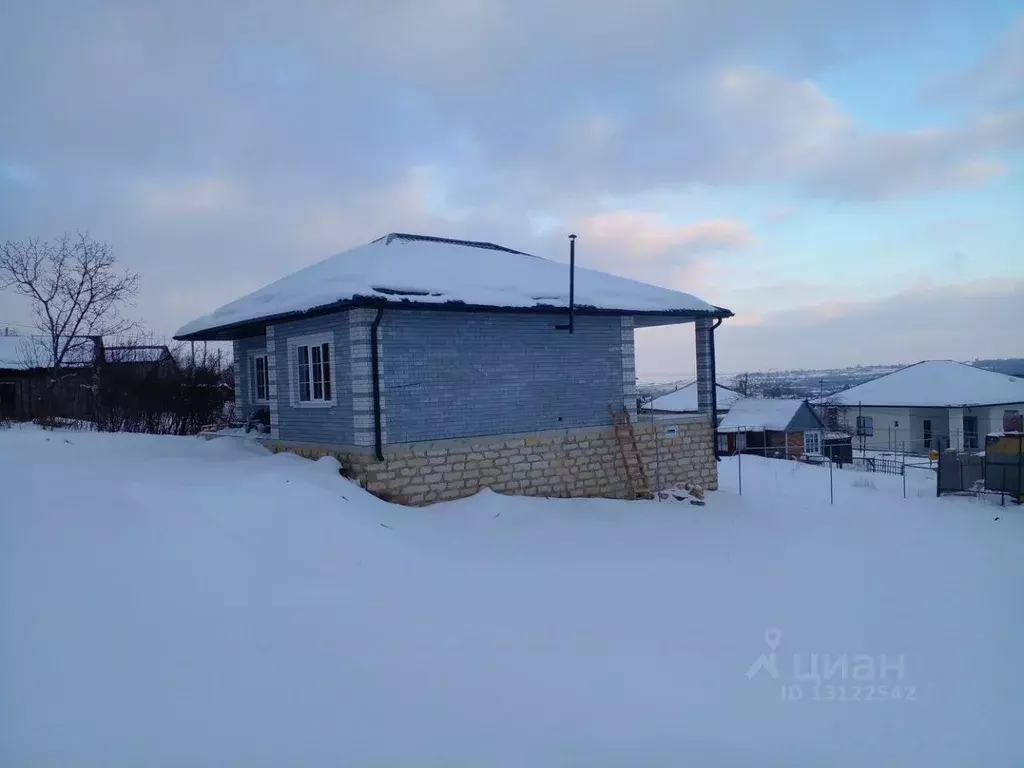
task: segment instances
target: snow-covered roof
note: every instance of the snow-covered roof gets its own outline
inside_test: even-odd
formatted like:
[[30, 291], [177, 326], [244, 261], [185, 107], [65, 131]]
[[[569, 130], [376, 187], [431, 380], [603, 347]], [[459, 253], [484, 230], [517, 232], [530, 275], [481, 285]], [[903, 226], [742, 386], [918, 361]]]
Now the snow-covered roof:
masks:
[[[15, 370], [24, 370], [49, 367], [52, 360], [49, 340], [40, 336], [18, 335], [0, 336], [0, 369]], [[171, 355], [166, 345], [113, 345], [104, 348], [106, 362], [142, 363], [160, 362]], [[75, 341], [66, 354], [64, 361], [65, 366], [91, 365], [94, 360], [94, 348], [92, 340], [86, 337], [75, 337]], [[62, 337], [62, 342], [68, 337]]]
[[762, 430], [783, 431], [791, 423], [805, 401], [797, 399], [774, 399], [740, 398], [733, 403], [728, 413], [719, 425], [719, 431], [753, 431]]
[[[318, 262], [190, 322], [177, 331], [176, 338], [231, 338], [230, 327], [347, 304], [387, 303], [420, 306], [454, 305], [519, 309], [550, 308], [564, 310], [568, 305], [569, 265], [488, 243], [394, 233]], [[697, 315], [730, 316], [731, 312], [710, 304], [690, 294], [659, 287], [579, 266], [585, 254], [578, 254], [574, 298], [576, 307], [626, 314], [679, 315], [681, 320]]]
[[[696, 412], [698, 408], [697, 388], [695, 380], [673, 391], [653, 399], [647, 407], [652, 410], [676, 412]], [[721, 385], [716, 385], [716, 406], [719, 411], [727, 411], [740, 396], [738, 393]]]
[[989, 371], [962, 363], [945, 360], [919, 362], [838, 393], [832, 399], [840, 405], [886, 406], [895, 407], [953, 407], [995, 405], [1024, 403], [1024, 378]]

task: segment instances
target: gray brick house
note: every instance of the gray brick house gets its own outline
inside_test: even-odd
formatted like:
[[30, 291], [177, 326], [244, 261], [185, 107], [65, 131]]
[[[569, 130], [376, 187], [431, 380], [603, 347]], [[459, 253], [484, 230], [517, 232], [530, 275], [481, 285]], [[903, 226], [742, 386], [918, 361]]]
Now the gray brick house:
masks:
[[625, 457], [612, 431], [612, 412], [626, 410], [635, 418], [634, 329], [659, 325], [693, 323], [696, 330], [700, 413], [676, 417], [673, 424], [637, 424], [639, 462], [657, 441], [658, 467], [649, 467], [664, 485], [689, 480], [714, 489], [717, 479], [710, 414], [714, 412], [714, 326], [732, 313], [690, 295], [578, 267], [574, 271], [574, 302], [569, 310], [569, 265], [486, 243], [394, 233], [305, 268], [182, 327], [174, 338], [234, 342], [236, 402], [245, 418], [259, 408], [269, 414], [270, 432], [262, 438], [267, 447], [313, 456], [336, 455], [348, 472], [378, 494], [414, 504], [466, 495], [484, 487], [507, 492], [553, 495], [627, 495]]

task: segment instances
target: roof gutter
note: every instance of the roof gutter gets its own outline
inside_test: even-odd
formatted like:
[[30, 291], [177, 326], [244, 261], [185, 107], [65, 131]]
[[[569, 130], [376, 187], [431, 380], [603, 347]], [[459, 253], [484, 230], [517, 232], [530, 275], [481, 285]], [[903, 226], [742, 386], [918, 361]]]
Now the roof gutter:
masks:
[[[287, 312], [230, 323], [174, 336], [177, 341], [224, 341], [261, 335], [266, 325], [326, 315], [354, 308], [388, 308], [396, 310], [437, 311], [501, 314], [564, 315], [566, 306], [546, 305], [534, 305], [526, 307], [503, 307], [455, 302], [437, 303], [404, 300], [394, 301], [378, 297], [359, 297], [308, 310]], [[635, 310], [599, 308], [575, 305], [573, 315], [653, 317], [677, 323], [686, 323], [702, 317], [723, 318], [734, 317], [733, 313], [727, 309], [715, 306], [713, 310]]]
[[717, 415], [717, 380], [716, 363], [715, 336], [714, 332], [723, 322], [723, 318], [718, 318], [715, 323], [711, 325], [709, 336], [711, 375], [712, 380], [711, 401], [712, 433], [714, 453], [716, 461], [721, 461], [718, 448], [717, 431], [718, 426]]
[[378, 307], [376, 316], [371, 325], [371, 353], [372, 387], [374, 418], [374, 444], [375, 456], [378, 461], [384, 461], [383, 449], [381, 401], [379, 339], [379, 328], [384, 312], [384, 307]]

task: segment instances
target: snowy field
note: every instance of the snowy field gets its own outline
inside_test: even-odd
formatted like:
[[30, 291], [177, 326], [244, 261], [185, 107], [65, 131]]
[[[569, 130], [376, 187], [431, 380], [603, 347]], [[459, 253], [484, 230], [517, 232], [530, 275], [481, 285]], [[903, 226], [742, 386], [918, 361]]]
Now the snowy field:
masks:
[[735, 493], [735, 459], [722, 462], [723, 488], [703, 508], [675, 503], [524, 499], [490, 494], [423, 509], [400, 508], [372, 498], [338, 475], [336, 464], [269, 454], [245, 440], [112, 435], [17, 428], [0, 431], [0, 765], [7, 766], [826, 766], [1024, 766], [1024, 600], [1024, 512], [967, 499], [935, 498], [929, 473], [917, 473], [904, 501], [901, 477], [836, 472], [835, 506], [828, 505], [828, 470], [744, 456], [742, 497]]

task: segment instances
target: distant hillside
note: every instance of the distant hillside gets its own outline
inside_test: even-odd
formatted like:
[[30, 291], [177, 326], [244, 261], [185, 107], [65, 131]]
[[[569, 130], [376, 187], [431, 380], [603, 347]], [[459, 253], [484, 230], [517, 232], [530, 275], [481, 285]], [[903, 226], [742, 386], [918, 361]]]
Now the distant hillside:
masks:
[[[719, 384], [743, 390], [745, 386], [751, 394], [762, 396], [798, 398], [812, 398], [837, 392], [903, 368], [905, 364], [857, 366], [833, 369], [803, 369], [780, 371], [754, 372], [719, 378]], [[1004, 358], [983, 360], [962, 361], [983, 369], [1024, 378], [1024, 358]], [[686, 384], [690, 380], [684, 380], [670, 384], [643, 382], [638, 383], [638, 391], [645, 397], [657, 396]]]
[[975, 360], [970, 364], [989, 370], [1014, 376], [1024, 377], [1024, 358], [1003, 358], [1005, 359]]

